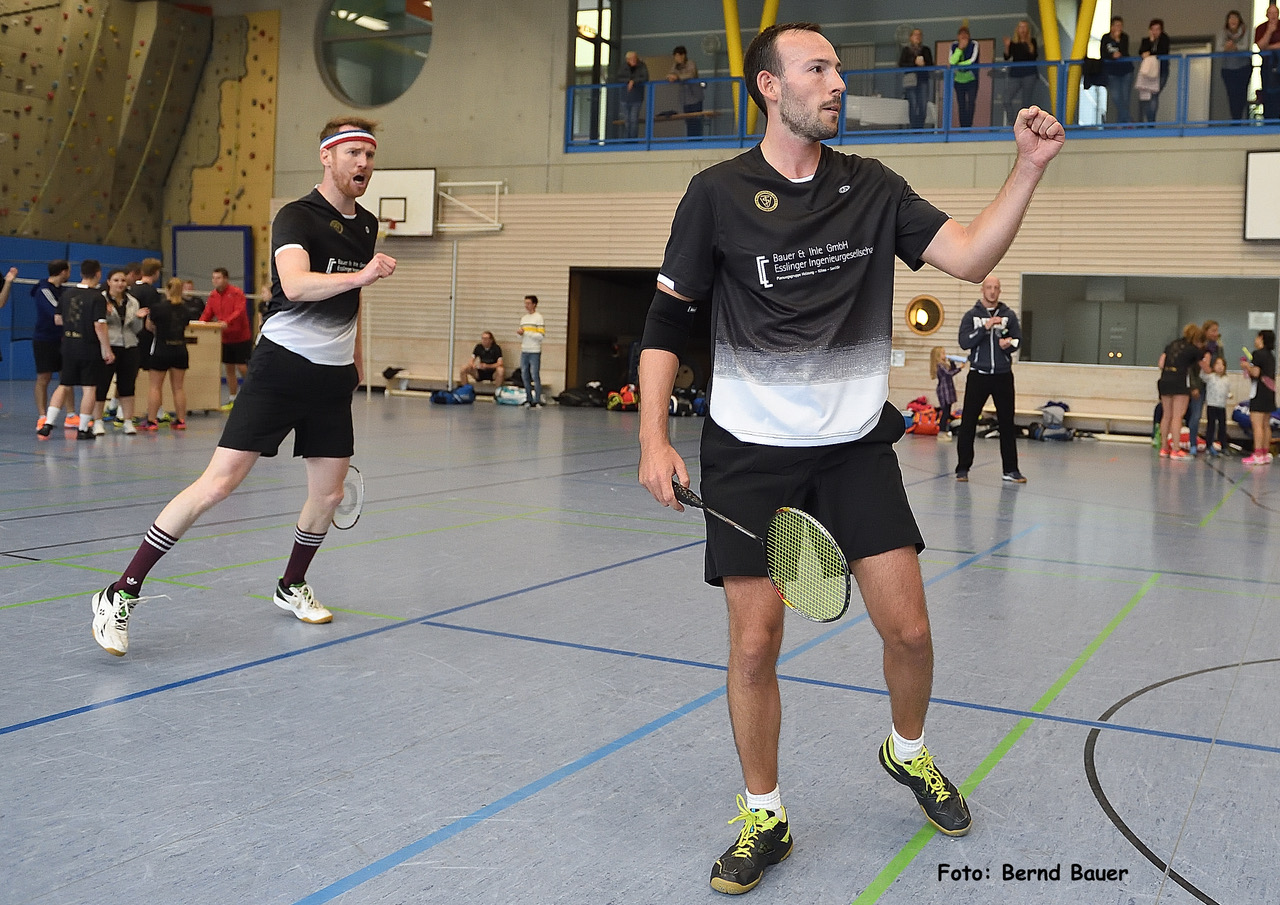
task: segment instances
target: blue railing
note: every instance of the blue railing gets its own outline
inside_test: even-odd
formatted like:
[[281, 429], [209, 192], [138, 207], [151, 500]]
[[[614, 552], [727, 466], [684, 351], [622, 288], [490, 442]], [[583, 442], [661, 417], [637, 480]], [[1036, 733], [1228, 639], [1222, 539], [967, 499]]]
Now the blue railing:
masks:
[[[1245, 54], [1191, 54], [1161, 58], [1161, 87], [1151, 97], [1134, 85], [1140, 58], [1109, 61], [1104, 69], [1097, 60], [984, 64], [966, 69], [976, 75], [971, 87], [957, 90], [956, 75], [964, 70], [946, 66], [845, 71], [846, 90], [835, 144], [1007, 140], [1016, 110], [1031, 103], [1053, 111], [1073, 135], [1081, 137], [1131, 137], [1142, 134], [1173, 135], [1239, 134], [1240, 128], [1280, 133], [1280, 74], [1265, 92], [1257, 86], [1263, 55]], [[699, 92], [665, 81], [643, 83], [643, 100], [630, 102], [624, 84], [570, 86], [566, 94], [566, 152], [647, 150], [698, 147], [747, 147], [757, 142], [763, 132], [763, 116], [758, 117], [752, 134], [747, 133], [747, 111], [752, 104], [741, 78], [701, 79]], [[1223, 73], [1241, 60], [1247, 64], [1248, 78]], [[1072, 117], [1066, 117], [1069, 93], [1076, 98]], [[1132, 67], [1127, 75], [1114, 70]]]

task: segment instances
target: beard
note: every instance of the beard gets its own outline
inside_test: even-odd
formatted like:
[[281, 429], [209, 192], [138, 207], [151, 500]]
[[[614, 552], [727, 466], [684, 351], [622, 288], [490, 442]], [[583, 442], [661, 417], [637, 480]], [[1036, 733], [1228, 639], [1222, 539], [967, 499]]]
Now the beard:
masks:
[[823, 111], [807, 108], [786, 91], [785, 84], [779, 106], [779, 119], [795, 136], [816, 142], [834, 138], [838, 130], [838, 121], [829, 123], [823, 119]]

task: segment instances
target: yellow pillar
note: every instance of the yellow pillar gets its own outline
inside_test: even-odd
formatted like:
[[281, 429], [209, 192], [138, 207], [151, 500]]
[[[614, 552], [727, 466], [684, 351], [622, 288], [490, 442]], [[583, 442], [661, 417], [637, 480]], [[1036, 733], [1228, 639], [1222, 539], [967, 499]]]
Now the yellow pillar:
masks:
[[[1039, 0], [1040, 17], [1041, 23], [1046, 62], [1054, 62], [1061, 61], [1061, 48], [1056, 8], [1053, 0]], [[1057, 93], [1057, 68], [1048, 68], [1047, 72], [1051, 99], [1051, 104], [1056, 103]]]
[[[1085, 57], [1090, 36], [1089, 29], [1092, 24], [1096, 6], [1096, 0], [1082, 0], [1078, 16], [1075, 37], [1073, 43], [1071, 60], [1079, 60]], [[1082, 71], [1080, 66], [1074, 65], [1069, 67], [1067, 98], [1066, 123], [1072, 123], [1076, 119]]]
[[[737, 0], [723, 0], [723, 5], [726, 39], [726, 46], [730, 75], [739, 78], [743, 76], [743, 50], [741, 40], [741, 31], [738, 11]], [[736, 91], [733, 98], [734, 102], [735, 123], [740, 121], [739, 97]]]
[[[767, 28], [776, 24], [779, 5], [779, 0], [765, 0], [762, 10], [759, 32], [763, 32]], [[750, 134], [755, 130], [759, 110], [754, 104], [750, 104], [747, 113], [747, 121], [746, 132]]]

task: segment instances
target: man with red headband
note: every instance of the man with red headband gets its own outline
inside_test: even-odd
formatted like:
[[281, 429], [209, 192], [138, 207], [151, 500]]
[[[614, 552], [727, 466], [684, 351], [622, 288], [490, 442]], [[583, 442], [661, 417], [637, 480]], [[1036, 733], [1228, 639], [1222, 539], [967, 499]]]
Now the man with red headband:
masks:
[[377, 218], [355, 202], [369, 187], [376, 147], [375, 123], [349, 115], [331, 120], [321, 132], [320, 157], [325, 176], [310, 194], [281, 208], [272, 225], [272, 291], [268, 311], [245, 383], [206, 471], [168, 504], [148, 530], [135, 556], [118, 580], [93, 597], [93, 635], [99, 646], [120, 657], [128, 651], [128, 620], [148, 572], [202, 514], [237, 488], [261, 456], [274, 457], [287, 433], [294, 432], [294, 455], [304, 458], [309, 492], [296, 526], [292, 553], [273, 594], [274, 603], [309, 624], [330, 622], [333, 614], [316, 600], [304, 577], [340, 502], [354, 444], [351, 399], [362, 378], [359, 311], [361, 289], [394, 273], [396, 260], [375, 251]]

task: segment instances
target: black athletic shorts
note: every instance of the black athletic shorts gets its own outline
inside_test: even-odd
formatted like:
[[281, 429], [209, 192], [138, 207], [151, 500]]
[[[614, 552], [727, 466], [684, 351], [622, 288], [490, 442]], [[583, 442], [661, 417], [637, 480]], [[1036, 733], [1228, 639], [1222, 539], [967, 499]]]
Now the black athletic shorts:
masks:
[[189, 370], [189, 354], [186, 342], [172, 344], [157, 342], [153, 346], [149, 359], [147, 370], [154, 371], [183, 370]]
[[60, 371], [62, 367], [61, 343], [33, 340], [33, 354], [36, 372], [40, 374], [49, 374]]
[[[742, 442], [707, 417], [702, 434], [700, 493], [706, 504], [763, 537], [773, 514], [781, 506], [792, 506], [810, 513], [829, 529], [850, 562], [911, 545], [920, 553], [925, 545], [907, 499], [893, 443], [905, 429], [901, 414], [887, 405], [880, 422], [867, 438], [854, 442], [818, 447], [775, 447]], [[705, 581], [721, 587], [725, 576], [767, 576], [763, 546], [711, 516], [706, 516], [707, 534]]]
[[138, 333], [139, 342], [137, 347], [139, 351], [139, 371], [143, 372], [151, 370], [151, 351], [155, 338], [154, 334], [145, 328]]
[[1276, 409], [1276, 393], [1260, 383], [1256, 392], [1249, 402], [1248, 408], [1250, 412], [1264, 412], [1269, 413]]
[[267, 457], [275, 456], [281, 443], [291, 430], [295, 434], [293, 456], [308, 458], [348, 458], [354, 453], [354, 434], [351, 410], [353, 394], [358, 385], [358, 373], [354, 364], [342, 366], [317, 365], [263, 337], [255, 349], [246, 379], [226, 424], [219, 446], [237, 450], [256, 451]]
[[482, 367], [476, 369], [477, 380], [482, 381], [492, 381], [496, 373], [496, 368], [486, 368]]
[[221, 363], [226, 364], [246, 364], [250, 361], [253, 345], [251, 339], [236, 343], [223, 343], [221, 350]]
[[61, 386], [96, 387], [106, 363], [100, 358], [74, 358], [68, 355], [64, 357], [63, 366], [60, 371], [59, 381]]

